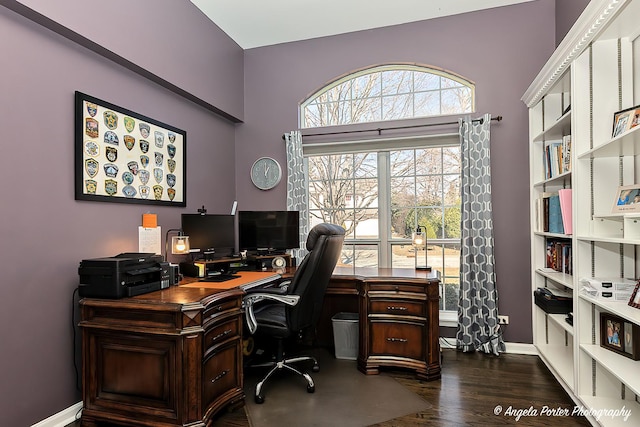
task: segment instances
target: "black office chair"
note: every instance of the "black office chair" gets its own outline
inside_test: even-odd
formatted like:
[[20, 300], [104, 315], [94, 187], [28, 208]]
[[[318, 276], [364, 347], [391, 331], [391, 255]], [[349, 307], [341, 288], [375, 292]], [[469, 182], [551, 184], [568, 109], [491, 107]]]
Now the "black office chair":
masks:
[[308, 253], [298, 267], [290, 283], [280, 287], [249, 291], [243, 300], [247, 327], [250, 333], [276, 339], [277, 347], [275, 360], [252, 367], [273, 367], [255, 387], [255, 403], [264, 403], [263, 385], [277, 371], [286, 369], [304, 377], [307, 382], [307, 392], [312, 393], [316, 390], [313, 380], [309, 374], [290, 365], [302, 361], [313, 361], [313, 372], [319, 372], [319, 366], [315, 357], [305, 356], [285, 358], [284, 341], [289, 338], [299, 336], [306, 328], [314, 328], [319, 318], [326, 289], [331, 276], [340, 255], [343, 245], [345, 230], [338, 225], [323, 223], [316, 226], [309, 232], [306, 243]]

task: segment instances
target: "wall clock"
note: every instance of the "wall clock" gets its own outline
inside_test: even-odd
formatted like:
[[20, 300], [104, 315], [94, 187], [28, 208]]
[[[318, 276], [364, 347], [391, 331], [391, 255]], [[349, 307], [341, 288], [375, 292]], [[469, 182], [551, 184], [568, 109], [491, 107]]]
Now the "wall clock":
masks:
[[262, 190], [268, 190], [274, 188], [280, 181], [282, 177], [282, 170], [279, 163], [275, 159], [268, 157], [261, 157], [254, 162], [251, 168], [251, 180], [255, 186]]

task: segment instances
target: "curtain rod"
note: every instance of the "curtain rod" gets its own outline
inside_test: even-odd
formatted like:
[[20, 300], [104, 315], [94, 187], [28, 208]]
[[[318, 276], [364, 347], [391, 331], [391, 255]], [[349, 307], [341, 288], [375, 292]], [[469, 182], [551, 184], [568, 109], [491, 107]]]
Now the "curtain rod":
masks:
[[[402, 126], [396, 127], [371, 129], [355, 130], [333, 132], [321, 133], [309, 134], [303, 135], [303, 137], [314, 136], [321, 136], [343, 134], [358, 133], [378, 131], [378, 135], [381, 135], [382, 131], [391, 130], [408, 129], [410, 128], [427, 127], [445, 125], [450, 125], [459, 124], [458, 120], [453, 122], [445, 122], [415, 125]], [[499, 122], [502, 121], [503, 117], [499, 115], [491, 118], [492, 122], [494, 120]], [[478, 123], [483, 124], [484, 118], [472, 119], [472, 123]], [[284, 134], [281, 138], [285, 139]]]

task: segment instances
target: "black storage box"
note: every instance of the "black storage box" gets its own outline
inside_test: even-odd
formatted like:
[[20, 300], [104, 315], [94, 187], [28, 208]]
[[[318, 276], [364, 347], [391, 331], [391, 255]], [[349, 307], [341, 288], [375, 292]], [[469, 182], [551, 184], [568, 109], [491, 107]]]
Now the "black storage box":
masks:
[[574, 301], [570, 298], [553, 295], [553, 293], [545, 288], [539, 288], [534, 291], [534, 298], [535, 304], [548, 314], [565, 314], [573, 311], [572, 302]]

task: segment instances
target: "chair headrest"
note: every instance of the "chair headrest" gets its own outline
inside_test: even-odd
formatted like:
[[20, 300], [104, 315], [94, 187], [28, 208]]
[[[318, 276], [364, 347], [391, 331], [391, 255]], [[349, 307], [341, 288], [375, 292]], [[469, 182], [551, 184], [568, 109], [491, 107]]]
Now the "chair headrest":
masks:
[[306, 247], [308, 251], [312, 251], [316, 244], [319, 238], [324, 235], [344, 235], [346, 230], [342, 227], [334, 224], [325, 223], [321, 223], [313, 227], [310, 231], [307, 238], [306, 243]]

